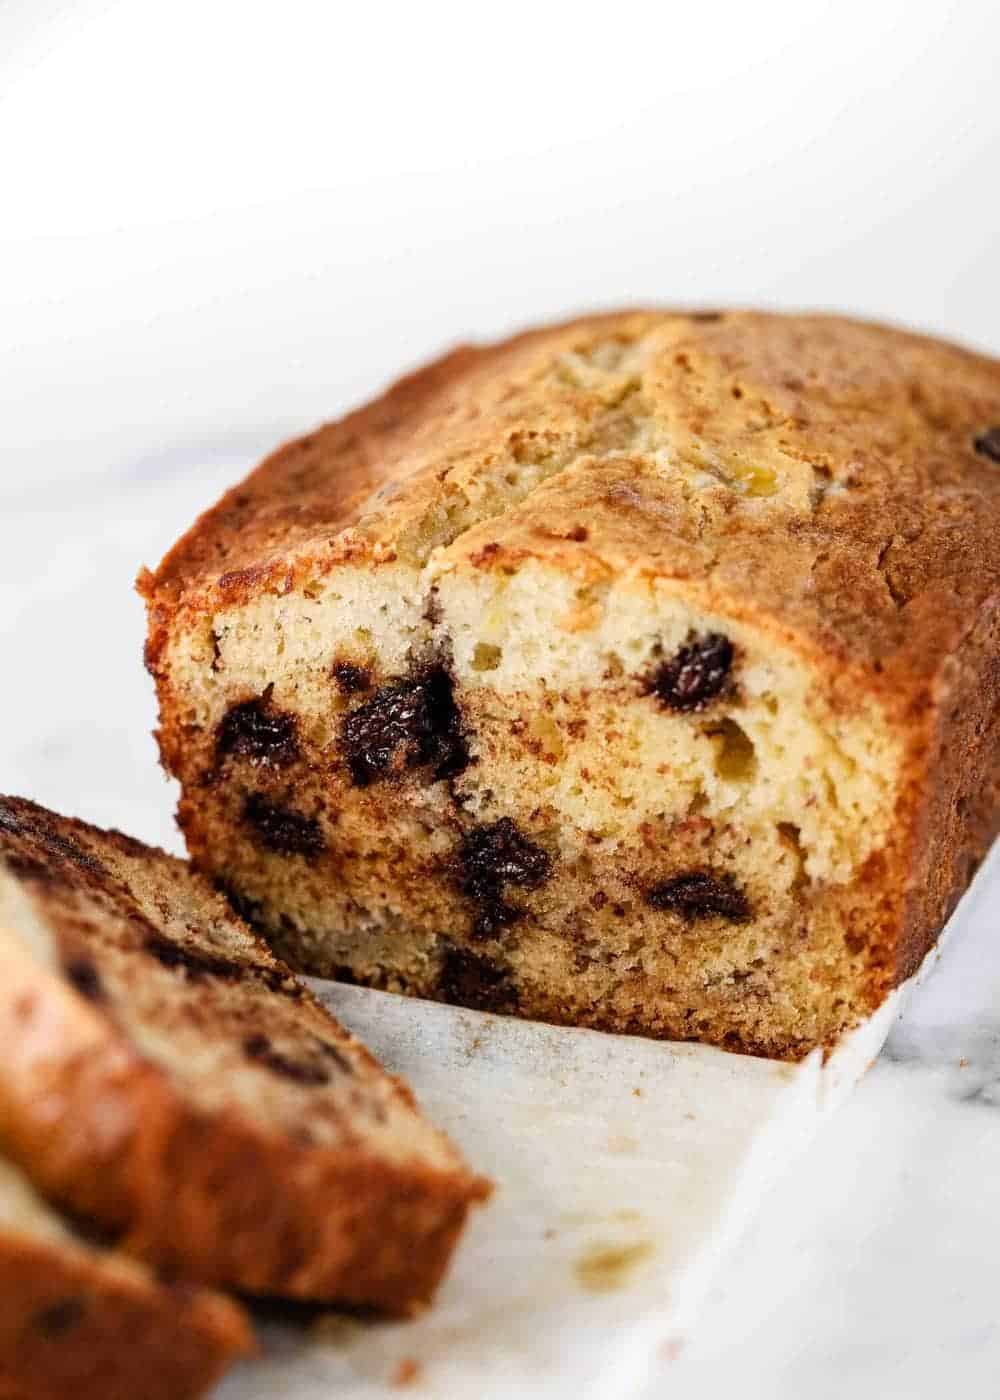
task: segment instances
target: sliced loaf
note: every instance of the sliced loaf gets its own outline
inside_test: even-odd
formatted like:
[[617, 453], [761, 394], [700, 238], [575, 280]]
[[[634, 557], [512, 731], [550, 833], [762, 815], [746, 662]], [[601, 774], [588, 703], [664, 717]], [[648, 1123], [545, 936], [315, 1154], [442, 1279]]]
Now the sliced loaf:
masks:
[[429, 1299], [439, 1281], [472, 1203], [488, 1195], [488, 1183], [470, 1172], [448, 1140], [421, 1117], [408, 1087], [386, 1073], [277, 960], [213, 889], [177, 860], [120, 835], [56, 816], [23, 799], [0, 799], [0, 1038], [6, 1050], [0, 1073], [0, 1135], [12, 1155], [50, 1198], [123, 1234], [124, 1248], [170, 1273], [255, 1294], [335, 1301], [405, 1313]]

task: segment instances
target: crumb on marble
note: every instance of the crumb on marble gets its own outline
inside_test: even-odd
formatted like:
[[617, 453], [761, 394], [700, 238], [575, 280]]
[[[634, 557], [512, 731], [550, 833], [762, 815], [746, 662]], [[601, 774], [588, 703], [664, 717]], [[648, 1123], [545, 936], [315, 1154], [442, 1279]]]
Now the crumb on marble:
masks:
[[420, 1378], [422, 1368], [419, 1362], [411, 1357], [404, 1357], [399, 1362], [394, 1371], [392, 1381], [393, 1386], [401, 1388], [414, 1385]]

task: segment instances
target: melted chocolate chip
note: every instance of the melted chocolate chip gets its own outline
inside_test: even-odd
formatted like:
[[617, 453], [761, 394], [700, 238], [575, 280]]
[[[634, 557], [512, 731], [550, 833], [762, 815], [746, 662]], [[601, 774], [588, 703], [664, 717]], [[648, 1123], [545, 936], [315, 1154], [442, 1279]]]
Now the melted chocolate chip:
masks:
[[732, 667], [734, 648], [729, 639], [717, 632], [690, 636], [674, 656], [658, 665], [646, 685], [646, 693], [653, 694], [669, 709], [681, 712], [701, 710], [723, 690]]
[[263, 1034], [254, 1034], [243, 1041], [243, 1050], [248, 1059], [266, 1068], [275, 1074], [305, 1086], [320, 1086], [330, 1083], [330, 1074], [326, 1067], [314, 1061], [293, 1059], [275, 1048], [269, 1038]]
[[345, 716], [341, 730], [341, 745], [354, 783], [362, 788], [403, 769], [430, 767], [435, 781], [458, 774], [469, 764], [469, 754], [461, 724], [461, 716], [454, 699], [452, 678], [442, 665], [432, 665], [410, 677], [379, 687], [372, 698]]
[[35, 1329], [47, 1337], [53, 1338], [62, 1336], [74, 1329], [83, 1321], [86, 1309], [82, 1300], [75, 1298], [66, 1298], [50, 1305], [35, 1315], [33, 1322]]
[[351, 695], [368, 690], [371, 685], [371, 673], [366, 669], [347, 662], [335, 662], [332, 668], [332, 675], [341, 693], [345, 695]]
[[254, 765], [266, 764], [284, 767], [298, 756], [297, 721], [295, 715], [276, 709], [271, 702], [271, 686], [261, 696], [230, 707], [220, 722], [216, 732], [216, 751], [221, 759], [232, 754], [247, 759]]
[[976, 452], [995, 462], [1000, 464], [1000, 425], [995, 425], [986, 430], [974, 439], [974, 447]]
[[104, 988], [96, 966], [90, 958], [84, 955], [77, 955], [70, 958], [63, 966], [64, 975], [73, 987], [88, 1000], [97, 1003], [104, 1000]]
[[721, 917], [733, 923], [743, 923], [751, 916], [751, 908], [746, 896], [729, 875], [723, 874], [717, 875], [702, 871], [693, 871], [673, 877], [653, 887], [646, 896], [646, 901], [652, 908], [676, 913], [688, 921], [706, 917]]
[[536, 888], [547, 879], [551, 871], [552, 859], [543, 848], [524, 837], [510, 818], [501, 818], [497, 822], [475, 828], [465, 835], [453, 860], [453, 866], [458, 889], [479, 905], [473, 928], [476, 937], [490, 937], [522, 916], [523, 911], [506, 903], [502, 897], [505, 886], [512, 885], [527, 889]]
[[508, 969], [479, 954], [458, 946], [448, 946], [443, 953], [437, 986], [438, 995], [447, 1002], [480, 1010], [499, 1012], [516, 1011], [518, 1000], [517, 992]]
[[278, 854], [315, 857], [324, 850], [324, 841], [318, 822], [314, 819], [271, 802], [262, 792], [252, 792], [247, 797], [243, 811], [244, 818], [254, 830], [262, 845], [268, 850]]

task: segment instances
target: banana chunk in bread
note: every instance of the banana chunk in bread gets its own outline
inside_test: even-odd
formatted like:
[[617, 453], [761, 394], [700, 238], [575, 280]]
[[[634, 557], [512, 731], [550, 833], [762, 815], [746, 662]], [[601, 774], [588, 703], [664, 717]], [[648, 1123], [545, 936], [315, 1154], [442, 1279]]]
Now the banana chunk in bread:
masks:
[[789, 1059], [833, 1041], [918, 967], [997, 829], [1000, 539], [1000, 364], [945, 343], [832, 316], [641, 312], [591, 318], [448, 356], [345, 419], [282, 448], [210, 511], [140, 585], [149, 605], [147, 661], [159, 688], [162, 759], [183, 786], [179, 815], [195, 862], [228, 885], [276, 947], [296, 966], [401, 991], [559, 1022], [706, 1042]]
[[488, 1194], [487, 1184], [469, 1171], [447, 1139], [420, 1116], [408, 1087], [383, 1071], [201, 878], [179, 861], [120, 835], [57, 816], [23, 799], [2, 798], [0, 807], [0, 1141], [48, 1198], [122, 1235], [120, 1246], [172, 1276], [232, 1286], [249, 1293], [348, 1303], [404, 1312], [428, 1301], [442, 1275], [472, 1203]]
[[202, 1395], [234, 1359], [255, 1351], [251, 1328], [240, 1306], [220, 1295], [186, 1285], [161, 1283], [142, 1264], [89, 1242], [45, 1204], [22, 1173], [0, 1157], [0, 1397], [11, 1400], [137, 1400], [184, 1400]]

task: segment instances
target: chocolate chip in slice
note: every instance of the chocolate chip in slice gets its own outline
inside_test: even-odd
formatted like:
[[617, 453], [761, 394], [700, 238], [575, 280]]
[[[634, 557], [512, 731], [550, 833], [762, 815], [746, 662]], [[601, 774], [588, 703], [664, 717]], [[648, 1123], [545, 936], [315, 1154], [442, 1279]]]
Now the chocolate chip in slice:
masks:
[[97, 967], [91, 958], [85, 955], [78, 954], [71, 957], [64, 963], [63, 971], [66, 978], [74, 988], [78, 992], [86, 999], [95, 1003], [103, 1002], [105, 994], [103, 986]]
[[654, 909], [673, 912], [690, 921], [708, 917], [720, 917], [734, 923], [743, 923], [751, 917], [751, 907], [745, 894], [728, 874], [716, 874], [704, 871], [692, 871], [675, 876], [652, 887], [646, 895], [646, 903]]
[[348, 696], [363, 692], [369, 689], [371, 685], [371, 674], [369, 670], [352, 663], [343, 661], [336, 661], [333, 666], [331, 673], [338, 688], [343, 695]]
[[646, 693], [654, 695], [667, 708], [680, 712], [690, 712], [702, 709], [720, 694], [727, 683], [734, 657], [734, 646], [728, 638], [718, 633], [692, 634], [674, 656], [660, 663], [646, 682]]
[[239, 981], [250, 971], [245, 965], [229, 958], [212, 954], [200, 948], [190, 947], [172, 939], [150, 926], [143, 939], [143, 949], [165, 968], [182, 972], [189, 981], [196, 981], [209, 977], [227, 981]]
[[1000, 463], [1000, 425], [994, 425], [974, 438], [974, 448], [977, 453], [996, 463]]
[[513, 820], [505, 817], [493, 823], [475, 827], [464, 836], [453, 861], [455, 880], [460, 891], [479, 905], [472, 932], [478, 937], [490, 937], [522, 916], [521, 910], [506, 903], [502, 895], [507, 885], [528, 889], [538, 888], [551, 874], [552, 859], [544, 849], [521, 834]]
[[436, 780], [459, 774], [469, 763], [469, 753], [453, 691], [452, 677], [442, 665], [436, 664], [378, 688], [370, 699], [346, 715], [341, 727], [341, 744], [354, 784], [361, 787], [409, 769], [429, 766]]
[[315, 1060], [294, 1058], [277, 1049], [266, 1035], [258, 1033], [246, 1038], [243, 1043], [243, 1052], [249, 1060], [264, 1067], [274, 1074], [306, 1087], [318, 1087], [330, 1083], [330, 1072], [324, 1065]]
[[516, 1011], [518, 1002], [517, 991], [508, 969], [488, 958], [464, 948], [449, 944], [445, 949], [442, 956], [436, 992], [444, 1001], [474, 1009], [501, 1013]]
[[273, 687], [269, 686], [260, 697], [231, 706], [219, 723], [216, 733], [216, 751], [220, 758], [235, 755], [246, 759], [255, 765], [285, 766], [298, 757], [297, 719], [294, 715], [276, 708], [271, 699]]
[[317, 820], [273, 802], [261, 792], [253, 792], [248, 795], [243, 808], [243, 815], [266, 850], [283, 855], [301, 855], [309, 858], [317, 856], [323, 851], [325, 843]]
[[82, 1299], [71, 1297], [54, 1302], [35, 1315], [33, 1321], [35, 1329], [48, 1338], [62, 1337], [80, 1325], [86, 1314], [86, 1307]]

